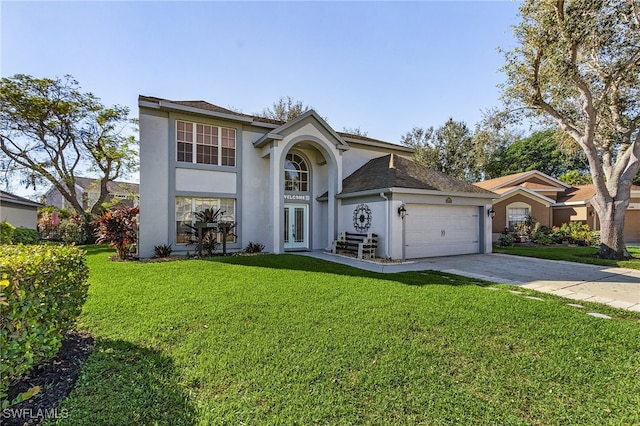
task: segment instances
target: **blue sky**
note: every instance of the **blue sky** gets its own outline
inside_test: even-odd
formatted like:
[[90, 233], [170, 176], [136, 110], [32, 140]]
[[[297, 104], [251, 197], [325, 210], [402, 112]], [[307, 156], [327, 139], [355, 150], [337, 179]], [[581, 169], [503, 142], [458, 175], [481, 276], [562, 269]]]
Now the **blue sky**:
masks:
[[20, 73], [41, 77], [73, 75], [84, 90], [94, 93], [105, 103], [127, 105], [136, 116], [138, 94], [177, 100], [201, 99], [250, 114], [260, 112], [281, 96], [291, 96], [315, 108], [337, 130], [359, 127], [371, 137], [398, 143], [401, 136], [415, 126], [440, 126], [450, 117], [466, 122], [472, 128], [481, 117], [481, 110], [499, 105], [502, 57], [497, 48], [514, 48], [511, 26], [517, 24], [517, 1], [334, 2], [92, 2], [57, 2], [1, 1], [1, 75], [5, 77]]

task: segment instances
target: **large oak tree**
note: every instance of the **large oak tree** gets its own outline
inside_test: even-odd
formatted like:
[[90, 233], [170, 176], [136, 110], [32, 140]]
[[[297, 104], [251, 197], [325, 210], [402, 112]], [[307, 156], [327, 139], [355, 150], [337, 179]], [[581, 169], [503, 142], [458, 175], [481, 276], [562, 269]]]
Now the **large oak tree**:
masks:
[[0, 85], [0, 157], [11, 177], [19, 175], [22, 181], [35, 185], [44, 183], [53, 185], [80, 215], [85, 211], [77, 196], [75, 185], [75, 176], [92, 175], [98, 177], [100, 194], [97, 201], [89, 209], [96, 215], [108, 195], [107, 184], [138, 168], [138, 160], [135, 137], [125, 134], [124, 130], [131, 122], [128, 118], [128, 108], [120, 106], [105, 107], [93, 94], [81, 92], [78, 83], [70, 75], [63, 78], [36, 78], [26, 75], [16, 75], [10, 78], [1, 78]]
[[560, 128], [574, 139], [585, 152], [596, 192], [592, 204], [600, 219], [601, 229], [601, 244], [598, 256], [618, 259], [628, 257], [623, 238], [625, 213], [629, 203], [632, 182], [640, 167], [640, 4], [633, 0], [534, 1], [525, 0], [520, 8], [522, 21], [515, 27], [515, 36], [520, 46], [507, 53], [504, 69], [506, 73], [505, 97], [517, 107], [525, 107], [554, 120]]

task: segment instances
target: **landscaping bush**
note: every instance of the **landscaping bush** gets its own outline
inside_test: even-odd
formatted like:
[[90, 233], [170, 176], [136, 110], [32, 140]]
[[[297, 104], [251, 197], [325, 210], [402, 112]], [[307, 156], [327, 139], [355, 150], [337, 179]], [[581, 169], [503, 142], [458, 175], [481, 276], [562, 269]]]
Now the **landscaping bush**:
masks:
[[35, 229], [31, 229], [22, 227], [19, 227], [14, 230], [12, 240], [13, 244], [37, 244], [39, 240], [39, 234]]
[[544, 245], [549, 245], [555, 242], [552, 236], [553, 230], [540, 224], [539, 222], [536, 222], [532, 230], [531, 235], [531, 241], [537, 244]]
[[[79, 315], [87, 295], [88, 286], [87, 282], [88, 272], [83, 251], [75, 247], [61, 246], [18, 246], [5, 246], [0, 253], [0, 357], [2, 361], [2, 373], [0, 381], [0, 401], [5, 399], [10, 385], [21, 378], [43, 359], [55, 356], [61, 345], [62, 337]], [[9, 403], [3, 401], [3, 407]]]
[[513, 246], [515, 242], [515, 238], [512, 234], [508, 233], [502, 233], [498, 239], [498, 244], [501, 246]]
[[61, 222], [58, 228], [59, 235], [63, 242], [70, 244], [85, 244], [87, 241], [87, 236], [84, 228], [82, 219], [79, 215], [75, 215], [68, 219]]
[[132, 258], [134, 253], [137, 242], [137, 216], [139, 212], [139, 207], [126, 207], [104, 213], [92, 223], [97, 226], [96, 235], [96, 243], [108, 242], [111, 247], [115, 247], [118, 255], [121, 260], [126, 260]]
[[170, 256], [172, 252], [172, 249], [171, 244], [168, 245], [165, 244], [161, 245], [154, 246], [154, 257], [161, 258], [166, 258]]
[[12, 244], [12, 239], [15, 228], [14, 226], [9, 223], [5, 221], [1, 221], [3, 222], [0, 222], [0, 244]]
[[265, 246], [263, 244], [259, 243], [249, 242], [245, 248], [244, 251], [251, 254], [260, 253], [264, 250]]
[[589, 225], [585, 224], [581, 222], [569, 222], [561, 225], [559, 232], [565, 237], [562, 239], [568, 240], [569, 243], [576, 244], [584, 246], [588, 246], [593, 245], [594, 241], [594, 236]]

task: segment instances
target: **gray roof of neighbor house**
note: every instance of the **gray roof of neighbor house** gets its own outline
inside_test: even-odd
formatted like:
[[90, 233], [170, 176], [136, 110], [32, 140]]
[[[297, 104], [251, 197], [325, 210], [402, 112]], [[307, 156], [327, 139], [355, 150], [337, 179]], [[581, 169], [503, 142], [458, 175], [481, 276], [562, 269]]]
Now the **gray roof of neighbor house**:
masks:
[[451, 177], [441, 172], [430, 169], [411, 160], [394, 154], [389, 154], [369, 161], [359, 169], [343, 180], [342, 194], [389, 188], [403, 188], [440, 191], [450, 193], [470, 193], [488, 195], [495, 195], [490, 191], [476, 186], [468, 182]]
[[39, 203], [33, 201], [4, 191], [0, 191], [0, 203], [5, 203], [5, 202], [22, 205], [34, 207], [42, 207], [43, 205]]
[[[139, 102], [146, 102], [160, 105], [161, 102], [167, 102], [185, 107], [194, 108], [206, 111], [210, 111], [216, 113], [241, 117], [245, 119], [249, 119], [254, 122], [265, 123], [271, 127], [275, 128], [287, 123], [284, 121], [276, 120], [254, 115], [246, 114], [218, 106], [202, 100], [197, 100], [177, 101], [148, 96], [139, 95]], [[357, 135], [335, 131], [339, 135], [350, 139], [353, 141], [358, 141], [364, 144], [379, 144], [388, 145], [409, 152], [413, 152], [413, 149], [409, 147], [360, 135]]]
[[[126, 194], [135, 194], [139, 193], [139, 184], [135, 183], [116, 181], [108, 182], [107, 186], [108, 192], [111, 194], [123, 193]], [[86, 190], [92, 189], [99, 190], [100, 180], [98, 179], [89, 178], [81, 177], [76, 177], [75, 180], [77, 185], [81, 187]]]

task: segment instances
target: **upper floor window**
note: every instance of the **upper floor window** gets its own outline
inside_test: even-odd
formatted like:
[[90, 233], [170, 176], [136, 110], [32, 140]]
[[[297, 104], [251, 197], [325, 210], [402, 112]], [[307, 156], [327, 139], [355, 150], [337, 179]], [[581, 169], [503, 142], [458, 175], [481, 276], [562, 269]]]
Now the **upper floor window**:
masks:
[[309, 170], [306, 161], [301, 156], [294, 153], [289, 153], [286, 157], [284, 166], [285, 190], [288, 191], [293, 191], [304, 192], [309, 191], [309, 186], [308, 182], [309, 178]]
[[232, 128], [228, 128], [178, 120], [176, 124], [177, 161], [184, 162], [225, 166], [235, 166], [236, 162], [236, 130]]

